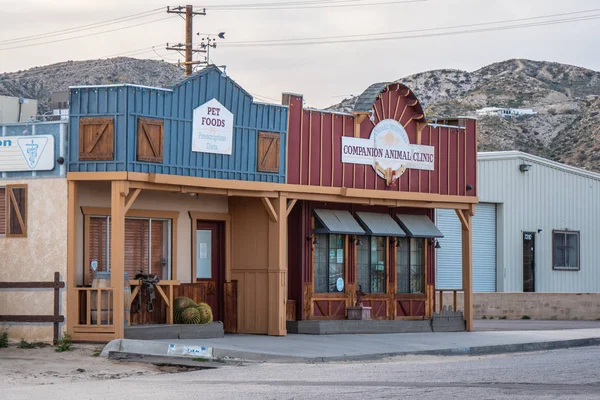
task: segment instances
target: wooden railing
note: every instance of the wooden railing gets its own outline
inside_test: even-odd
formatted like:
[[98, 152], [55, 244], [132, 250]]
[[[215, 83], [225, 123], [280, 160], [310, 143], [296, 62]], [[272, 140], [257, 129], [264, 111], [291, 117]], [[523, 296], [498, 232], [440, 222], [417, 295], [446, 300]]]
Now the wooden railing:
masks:
[[59, 323], [64, 322], [64, 316], [59, 314], [59, 305], [60, 289], [65, 287], [65, 283], [60, 281], [60, 276], [59, 272], [54, 272], [54, 282], [0, 282], [0, 289], [54, 289], [53, 315], [0, 315], [0, 322], [49, 323], [54, 323], [54, 342], [58, 341], [59, 337]]
[[[459, 293], [463, 293], [463, 288], [459, 289], [436, 289], [435, 302], [435, 311], [438, 312], [442, 310], [444, 306], [444, 292], [448, 293], [452, 292], [452, 308], [455, 312], [458, 306], [457, 295]], [[464, 307], [464, 300], [463, 302], [463, 309]]]
[[89, 333], [102, 334], [111, 334], [115, 332], [113, 312], [113, 289], [109, 287], [78, 287], [74, 289], [77, 293], [78, 302], [75, 304], [78, 320], [73, 329], [74, 334], [85, 334]]
[[[173, 311], [172, 307], [174, 295], [174, 286], [178, 286], [181, 284], [179, 280], [161, 280], [155, 287], [157, 292], [160, 296], [166, 307], [166, 324], [173, 324]], [[131, 305], [136, 298], [139, 292], [142, 287], [142, 281], [134, 280], [130, 280], [129, 283], [133, 288], [129, 302], [129, 309], [131, 309]], [[165, 294], [165, 288], [168, 291]]]

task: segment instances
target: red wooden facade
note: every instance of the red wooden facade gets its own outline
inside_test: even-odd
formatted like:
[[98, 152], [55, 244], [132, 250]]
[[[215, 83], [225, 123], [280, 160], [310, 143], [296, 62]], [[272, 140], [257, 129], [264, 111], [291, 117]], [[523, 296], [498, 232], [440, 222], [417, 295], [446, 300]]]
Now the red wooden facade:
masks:
[[[302, 95], [290, 95], [287, 101], [289, 106], [288, 154], [287, 184], [364, 189], [387, 190], [445, 195], [476, 196], [476, 120], [466, 119], [464, 127], [451, 127], [425, 123], [425, 119], [421, 106], [412, 92], [405, 85], [394, 83], [384, 88], [373, 104], [373, 120], [362, 113], [340, 113], [304, 109]], [[341, 163], [342, 136], [351, 137], [369, 138], [373, 127], [382, 119], [394, 119], [404, 126], [411, 144], [429, 145], [435, 147], [435, 166], [433, 171], [410, 169], [400, 176], [391, 186], [387, 186], [385, 180], [379, 177], [371, 166], [367, 165]], [[363, 119], [360, 123], [355, 136], [355, 123]], [[467, 191], [467, 185], [471, 185], [472, 189]]]

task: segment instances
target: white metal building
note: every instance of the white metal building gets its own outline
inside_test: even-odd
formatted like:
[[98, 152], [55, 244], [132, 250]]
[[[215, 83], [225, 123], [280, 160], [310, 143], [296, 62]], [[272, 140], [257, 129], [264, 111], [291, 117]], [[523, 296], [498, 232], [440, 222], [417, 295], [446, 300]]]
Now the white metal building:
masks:
[[[590, 172], [520, 152], [478, 152], [478, 191], [479, 201], [473, 221], [473, 291], [478, 292], [600, 292], [600, 174]], [[452, 289], [461, 288], [460, 223], [453, 211], [437, 210], [437, 225], [445, 236], [439, 240], [441, 248], [437, 250], [437, 287], [441, 289]]]

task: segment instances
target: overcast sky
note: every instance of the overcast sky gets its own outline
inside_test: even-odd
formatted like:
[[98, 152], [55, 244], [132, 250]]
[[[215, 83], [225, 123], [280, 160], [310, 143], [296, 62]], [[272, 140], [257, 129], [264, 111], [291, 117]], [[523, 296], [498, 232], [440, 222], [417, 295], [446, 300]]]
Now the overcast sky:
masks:
[[[211, 33], [226, 32], [225, 40], [210, 55], [215, 64], [227, 64], [227, 73], [248, 91], [260, 97], [279, 101], [282, 92], [303, 93], [308, 106], [322, 107], [337, 103], [346, 96], [359, 94], [373, 82], [394, 80], [410, 74], [432, 69], [453, 68], [471, 71], [491, 63], [513, 58], [523, 58], [572, 64], [600, 71], [600, 18], [568, 23], [490, 31], [489, 28], [502, 25], [480, 25], [456, 30], [484, 30], [474, 33], [387, 40], [364, 41], [376, 33], [422, 30], [418, 32], [396, 34], [385, 37], [431, 35], [438, 28], [537, 17], [597, 9], [593, 12], [513, 22], [508, 25], [538, 23], [542, 21], [600, 15], [600, 1], [596, 0], [434, 0], [405, 3], [389, 0], [208, 0], [203, 4], [196, 2], [191, 4], [207, 6], [207, 15], [194, 17], [194, 32]], [[132, 15], [172, 4], [157, 0], [106, 0], [95, 2], [68, 0], [0, 0], [0, 72], [16, 71], [67, 60], [95, 59], [140, 50], [134, 57], [175, 61], [182, 56], [164, 50], [164, 44], [184, 41], [185, 22], [179, 17], [160, 12], [120, 23], [59, 36], [43, 36], [20, 42], [7, 41]], [[347, 36], [362, 35], [354, 38], [341, 38], [342, 43], [258, 47], [234, 46], [235, 42]], [[219, 9], [209, 7], [259, 3], [303, 3], [292, 9]], [[95, 33], [156, 20], [136, 27], [72, 40], [55, 42], [68, 37]]]

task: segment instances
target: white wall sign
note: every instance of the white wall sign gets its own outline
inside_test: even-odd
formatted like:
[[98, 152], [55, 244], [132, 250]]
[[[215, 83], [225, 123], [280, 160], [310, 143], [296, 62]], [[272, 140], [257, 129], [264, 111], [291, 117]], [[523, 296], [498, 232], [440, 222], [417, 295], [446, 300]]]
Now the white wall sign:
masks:
[[344, 288], [344, 281], [341, 277], [336, 280], [336, 289], [339, 291], [337, 292], [342, 292]]
[[30, 136], [0, 136], [0, 172], [31, 171], [39, 171], [52, 170], [54, 167], [54, 137], [51, 135], [32, 135]]
[[403, 126], [393, 119], [386, 119], [379, 122], [373, 129], [369, 139], [342, 137], [342, 163], [372, 165], [378, 175], [386, 180], [388, 185], [401, 176], [407, 168], [426, 170], [434, 170], [434, 147], [430, 146], [410, 144], [407, 134]]
[[192, 134], [192, 151], [219, 154], [232, 155], [233, 114], [215, 99], [213, 99], [196, 108], [193, 113]]

